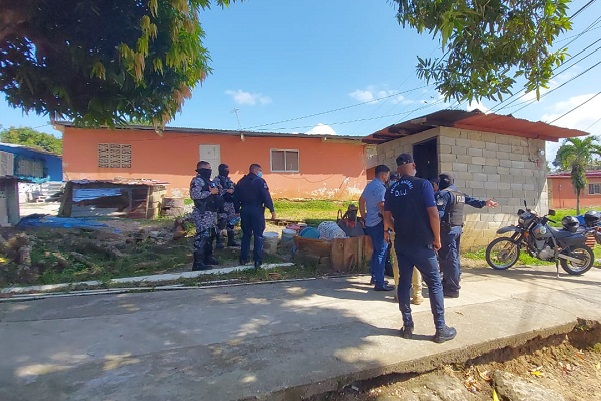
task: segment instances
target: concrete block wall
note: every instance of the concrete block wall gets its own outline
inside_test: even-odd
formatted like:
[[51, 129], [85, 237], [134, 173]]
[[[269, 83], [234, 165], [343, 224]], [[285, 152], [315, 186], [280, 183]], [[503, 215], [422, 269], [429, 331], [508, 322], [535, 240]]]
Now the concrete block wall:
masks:
[[496, 208], [487, 208], [477, 209], [469, 206], [465, 207], [465, 224], [461, 242], [461, 250], [472, 250], [484, 247], [497, 236], [496, 231], [499, 227], [517, 223], [517, 210], [524, 207], [525, 199], [529, 208], [546, 213], [549, 206], [546, 179], [546, 162], [544, 157], [545, 141], [543, 140], [446, 127], [439, 127], [421, 133], [378, 145], [378, 164], [388, 164], [392, 169], [396, 168], [395, 160], [398, 154], [405, 152], [412, 153], [415, 144], [438, 136], [438, 173], [449, 172], [453, 174], [456, 186], [470, 196], [481, 199], [492, 198], [501, 204]]

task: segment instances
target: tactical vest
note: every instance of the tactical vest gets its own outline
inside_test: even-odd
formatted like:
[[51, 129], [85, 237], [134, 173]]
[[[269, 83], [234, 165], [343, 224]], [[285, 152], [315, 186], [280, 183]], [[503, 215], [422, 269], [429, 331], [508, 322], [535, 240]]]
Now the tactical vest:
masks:
[[445, 213], [443, 217], [443, 222], [447, 223], [451, 226], [463, 226], [463, 211], [465, 204], [465, 194], [461, 192], [447, 189], [441, 191], [441, 192], [446, 191], [452, 195], [452, 204], [447, 206]]
[[[221, 212], [223, 207], [224, 201], [221, 195], [214, 195], [212, 194], [207, 197], [203, 199], [195, 199], [194, 203], [197, 208], [202, 214], [206, 211], [211, 212]], [[208, 192], [210, 188], [211, 181], [207, 181], [203, 179], [204, 185], [200, 191]]]

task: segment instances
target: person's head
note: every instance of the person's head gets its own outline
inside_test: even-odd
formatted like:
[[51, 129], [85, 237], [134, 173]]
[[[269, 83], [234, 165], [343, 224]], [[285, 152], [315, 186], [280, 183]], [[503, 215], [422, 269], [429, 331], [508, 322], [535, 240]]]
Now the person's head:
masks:
[[198, 161], [196, 168], [196, 172], [204, 179], [205, 179], [209, 180], [212, 172], [210, 163], [209, 163], [205, 161], [200, 161], [199, 163]]
[[389, 178], [390, 174], [390, 170], [388, 166], [384, 165], [377, 165], [375, 169], [375, 177], [379, 179], [384, 182], [387, 182]]
[[259, 177], [263, 176], [262, 175], [262, 167], [258, 164], [252, 163], [249, 168], [249, 173], [251, 173], [256, 175]]
[[229, 174], [229, 169], [228, 165], [224, 164], [220, 164], [218, 167], [218, 171], [220, 176], [227, 177]]
[[449, 173], [443, 173], [439, 175], [439, 189], [441, 190], [445, 189], [453, 184], [454, 181], [452, 175]]
[[397, 157], [396, 161], [397, 167], [397, 171], [400, 176], [408, 175], [409, 176], [415, 176], [416, 170], [415, 164], [412, 155], [407, 153], [403, 153]]
[[429, 180], [432, 185], [433, 189], [435, 192], [439, 190], [439, 178], [437, 177], [433, 177], [435, 178], [430, 178]]
[[389, 180], [391, 184], [399, 180], [399, 175], [396, 173], [391, 173]]

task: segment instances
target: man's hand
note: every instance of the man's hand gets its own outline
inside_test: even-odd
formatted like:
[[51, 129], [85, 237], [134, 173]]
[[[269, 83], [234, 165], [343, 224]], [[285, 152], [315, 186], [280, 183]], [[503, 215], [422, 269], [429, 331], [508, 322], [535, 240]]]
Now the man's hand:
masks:
[[226, 193], [232, 194], [234, 193], [234, 189], [228, 189], [227, 188]]
[[386, 243], [390, 243], [390, 232], [387, 230], [385, 230], [384, 233], [384, 239]]
[[441, 242], [440, 238], [435, 238], [432, 245], [433, 245], [434, 250], [438, 251], [441, 247]]
[[486, 206], [491, 207], [496, 207], [500, 204], [499, 203], [491, 199], [486, 200]]
[[209, 190], [210, 194], [214, 195], [219, 193], [219, 189], [216, 187], [210, 187]]
[[275, 211], [273, 212], [271, 212], [271, 218], [272, 220], [276, 220], [276, 215]]

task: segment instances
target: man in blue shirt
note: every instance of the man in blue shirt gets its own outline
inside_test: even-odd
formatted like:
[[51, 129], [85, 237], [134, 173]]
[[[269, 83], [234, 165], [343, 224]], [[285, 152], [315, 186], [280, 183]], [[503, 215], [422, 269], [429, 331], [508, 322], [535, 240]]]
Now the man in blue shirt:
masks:
[[476, 208], [483, 208], [484, 206], [495, 207], [499, 204], [491, 199], [486, 200], [482, 200], [471, 197], [458, 190], [453, 184], [453, 178], [450, 173], [444, 173], [439, 175], [439, 190], [436, 197], [437, 206], [441, 223], [441, 238], [442, 244], [439, 253], [440, 264], [443, 276], [442, 280], [443, 284], [444, 296], [451, 298], [459, 298], [461, 268], [460, 265], [460, 239], [462, 232], [464, 215], [463, 210], [465, 203]]
[[260, 269], [262, 264], [263, 233], [265, 229], [265, 208], [269, 209], [271, 213], [272, 219], [276, 218], [273, 202], [267, 185], [264, 179], [262, 179], [262, 169], [260, 165], [256, 164], [251, 164], [249, 168], [249, 173], [242, 178], [237, 184], [233, 196], [234, 208], [236, 213], [240, 213], [243, 235], [241, 244], [240, 263], [244, 264], [248, 263], [251, 236], [254, 236], [254, 240], [253, 257], [255, 269]]
[[433, 341], [440, 343], [453, 339], [456, 335], [456, 330], [445, 323], [443, 290], [439, 274], [439, 269], [436, 252], [441, 247], [440, 230], [440, 222], [432, 185], [426, 180], [414, 177], [416, 173], [415, 163], [411, 154], [402, 154], [396, 159], [397, 171], [401, 176], [398, 182], [386, 192], [384, 208], [384, 232], [385, 240], [389, 240], [390, 236], [388, 230], [394, 229], [395, 235], [395, 250], [397, 255], [399, 270], [398, 300], [403, 320], [402, 337], [408, 339], [412, 338], [414, 327], [411, 312], [410, 297], [413, 268], [417, 267], [428, 287], [431, 309], [433, 315], [436, 331]]
[[384, 225], [382, 216], [384, 203], [384, 198], [386, 191], [386, 184], [390, 175], [390, 169], [384, 165], [378, 165], [375, 169], [375, 177], [365, 188], [359, 200], [359, 210], [364, 222], [364, 229], [366, 234], [369, 235], [372, 241], [373, 249], [370, 265], [372, 278], [372, 282], [376, 291], [391, 291], [395, 288], [389, 285], [384, 279], [385, 264], [388, 244], [384, 239]]

